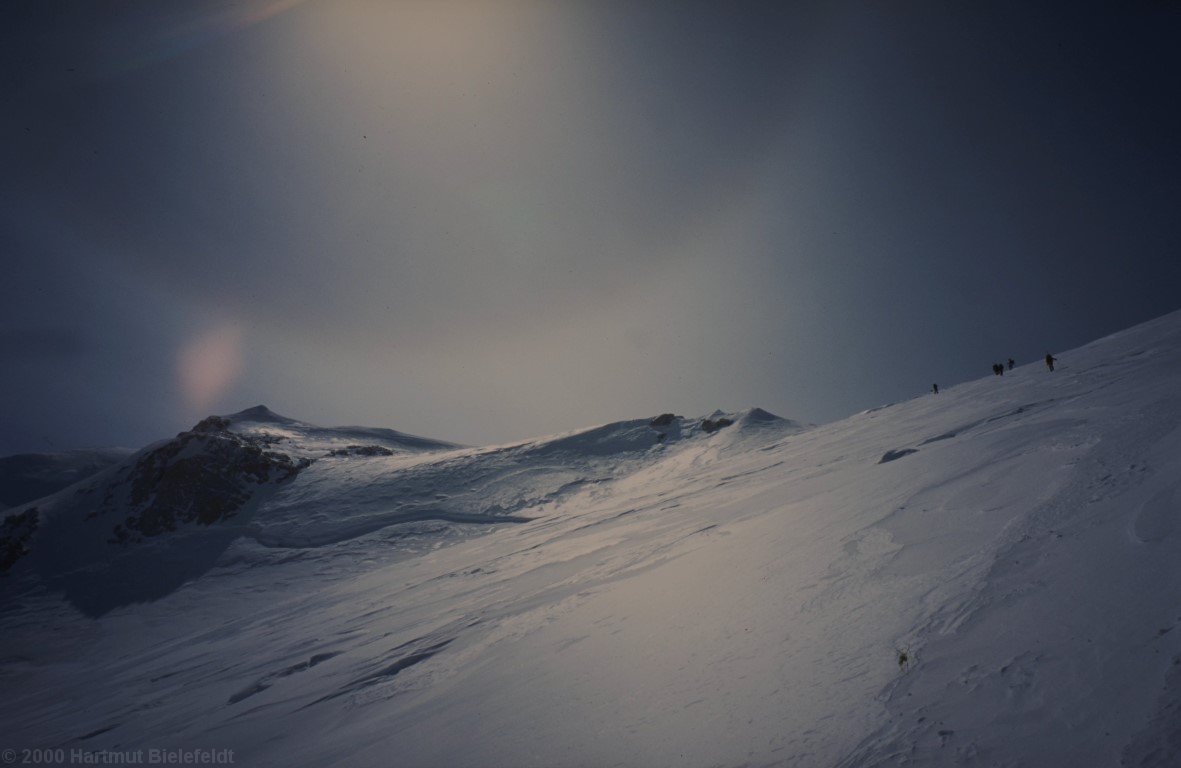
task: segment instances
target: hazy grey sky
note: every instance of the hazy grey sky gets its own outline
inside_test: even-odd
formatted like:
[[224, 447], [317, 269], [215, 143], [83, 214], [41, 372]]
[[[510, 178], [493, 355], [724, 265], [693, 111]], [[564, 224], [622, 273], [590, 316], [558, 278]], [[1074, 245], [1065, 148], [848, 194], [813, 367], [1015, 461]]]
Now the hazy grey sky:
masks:
[[7, 2], [0, 12], [2, 199], [0, 214], [0, 453], [109, 444], [139, 445], [187, 427], [204, 415], [259, 404], [316, 423], [384, 426], [465, 443], [498, 442], [670, 410], [688, 415], [755, 405], [805, 421], [825, 421], [980, 375], [1009, 355], [1024, 362], [1181, 307], [1181, 45], [1181, 7], [1174, 3], [1068, 4], [567, 2], [292, 0], [162, 2]]

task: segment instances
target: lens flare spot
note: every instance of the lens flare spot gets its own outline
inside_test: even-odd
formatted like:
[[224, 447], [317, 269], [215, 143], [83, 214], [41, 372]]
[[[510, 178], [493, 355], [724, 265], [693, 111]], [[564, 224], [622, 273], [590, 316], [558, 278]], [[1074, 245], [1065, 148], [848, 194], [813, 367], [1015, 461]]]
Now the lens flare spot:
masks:
[[242, 366], [242, 331], [233, 325], [223, 325], [199, 334], [183, 345], [179, 351], [177, 363], [177, 371], [181, 389], [188, 405], [200, 411], [206, 411], [239, 376]]

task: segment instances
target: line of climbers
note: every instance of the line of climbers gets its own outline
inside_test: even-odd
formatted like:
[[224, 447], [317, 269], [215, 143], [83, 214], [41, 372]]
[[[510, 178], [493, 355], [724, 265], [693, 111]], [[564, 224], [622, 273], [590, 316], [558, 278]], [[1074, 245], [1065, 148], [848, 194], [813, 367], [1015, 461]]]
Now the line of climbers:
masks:
[[[1044, 360], [1045, 364], [1049, 372], [1054, 372], [1054, 363], [1057, 362], [1057, 358], [1053, 357], [1050, 353], [1046, 353]], [[992, 371], [994, 375], [1003, 376], [1006, 369], [1005, 363], [994, 363], [992, 366]], [[1011, 371], [1015, 367], [1015, 363], [1014, 359], [1010, 357], [1007, 362], [1007, 369]], [[939, 394], [939, 388], [937, 383], [932, 384], [932, 394]]]

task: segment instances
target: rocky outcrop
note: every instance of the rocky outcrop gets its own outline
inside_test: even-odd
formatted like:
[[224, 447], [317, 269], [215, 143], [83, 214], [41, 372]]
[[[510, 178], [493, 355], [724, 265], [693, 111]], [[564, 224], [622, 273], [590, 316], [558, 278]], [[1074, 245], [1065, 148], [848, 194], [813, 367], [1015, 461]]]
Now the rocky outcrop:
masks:
[[108, 493], [104, 501], [104, 513], [121, 501], [120, 507], [132, 510], [113, 530], [111, 543], [129, 543], [165, 533], [187, 524], [210, 525], [234, 516], [263, 484], [287, 482], [311, 463], [306, 459], [297, 460], [271, 448], [278, 440], [266, 435], [244, 435], [228, 431], [230, 421], [222, 417], [211, 416], [162, 446], [143, 455], [129, 471], [121, 493]]
[[713, 433], [734, 423], [730, 418], [720, 417], [716, 419], [703, 419], [701, 423], [701, 429], [707, 433]]
[[193, 427], [192, 432], [213, 433], [227, 431], [231, 423], [230, 419], [222, 416], [210, 415]]
[[672, 413], [664, 413], [648, 421], [650, 426], [654, 428], [669, 426], [677, 417]]
[[39, 513], [35, 506], [20, 513], [5, 517], [0, 526], [0, 573], [6, 572], [23, 556], [29, 552], [27, 544], [29, 539], [37, 529], [39, 520]]

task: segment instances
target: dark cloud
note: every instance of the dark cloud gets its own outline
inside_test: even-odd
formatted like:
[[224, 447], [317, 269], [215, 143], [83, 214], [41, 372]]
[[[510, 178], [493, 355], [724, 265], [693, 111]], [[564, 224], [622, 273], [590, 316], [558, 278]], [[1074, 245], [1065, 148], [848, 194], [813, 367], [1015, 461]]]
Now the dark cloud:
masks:
[[803, 419], [824, 420], [978, 374], [981, 360], [1060, 349], [1177, 308], [1181, 103], [1167, 97], [1181, 73], [1178, 10], [1166, 3], [1071, 7], [1069, 12], [1004, 3], [977, 7], [814, 3], [195, 3], [176, 8], [135, 0], [116, 4], [16, 2], [0, 11], [5, 174], [0, 175], [0, 242], [6, 261], [0, 296], [0, 352], [23, 372], [0, 388], [21, 414], [5, 433], [33, 435], [50, 420], [62, 441], [99, 442], [114, 422], [114, 443], [170, 432], [189, 418], [176, 380], [177, 356], [205, 334], [230, 327], [242, 338], [242, 370], [211, 408], [232, 411], [257, 400], [312, 420], [383, 424], [465, 442], [508, 439], [653, 411], [692, 412], [757, 404]]
[[86, 336], [80, 329], [63, 327], [45, 327], [13, 325], [0, 325], [0, 358], [11, 363], [15, 361], [36, 361], [63, 358], [67, 359], [76, 358], [85, 353], [89, 346]]

